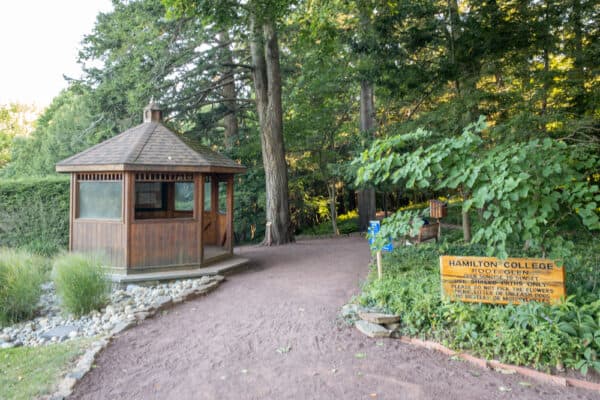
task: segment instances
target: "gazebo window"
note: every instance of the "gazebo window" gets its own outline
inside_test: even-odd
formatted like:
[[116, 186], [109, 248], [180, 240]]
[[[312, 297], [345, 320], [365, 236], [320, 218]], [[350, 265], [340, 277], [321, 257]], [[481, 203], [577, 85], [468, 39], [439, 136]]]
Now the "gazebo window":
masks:
[[219, 191], [218, 201], [219, 205], [218, 211], [222, 214], [226, 214], [228, 210], [227, 209], [227, 182], [225, 181], [219, 181], [218, 187]]
[[174, 209], [177, 211], [193, 211], [194, 203], [194, 182], [175, 182], [175, 205]]
[[211, 193], [212, 189], [212, 183], [210, 175], [205, 177], [204, 190], [204, 211], [208, 211], [207, 212], [212, 210], [212, 197]]
[[192, 218], [194, 207], [194, 188], [193, 177], [188, 174], [136, 173], [135, 192], [135, 219], [191, 218]]
[[114, 174], [95, 173], [91, 174], [78, 174], [78, 213], [77, 217], [81, 219], [104, 219], [117, 220], [121, 219], [122, 207], [122, 185], [121, 174]]

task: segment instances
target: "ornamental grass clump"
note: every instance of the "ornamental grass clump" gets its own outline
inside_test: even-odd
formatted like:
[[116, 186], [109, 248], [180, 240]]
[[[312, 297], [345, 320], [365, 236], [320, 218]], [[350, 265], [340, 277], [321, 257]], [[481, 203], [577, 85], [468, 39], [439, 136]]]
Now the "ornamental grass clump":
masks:
[[44, 270], [44, 259], [23, 250], [0, 249], [0, 324], [3, 325], [20, 321], [33, 317], [42, 292], [41, 285], [43, 283], [45, 275]]
[[102, 262], [99, 257], [74, 253], [59, 255], [54, 261], [53, 274], [53, 279], [63, 310], [78, 316], [91, 312], [93, 310], [98, 310], [108, 302], [110, 290], [110, 283], [102, 266]]

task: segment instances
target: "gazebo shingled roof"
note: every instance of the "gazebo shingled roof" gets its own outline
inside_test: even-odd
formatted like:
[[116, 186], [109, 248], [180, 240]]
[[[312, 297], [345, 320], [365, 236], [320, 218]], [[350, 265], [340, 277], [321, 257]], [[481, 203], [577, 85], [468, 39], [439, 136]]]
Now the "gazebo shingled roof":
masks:
[[59, 162], [55, 167], [58, 172], [96, 171], [100, 169], [106, 171], [145, 171], [194, 172], [238, 173], [246, 171], [244, 167], [229, 158], [191, 140], [175, 134], [159, 122], [155, 121], [149, 121], [129, 129], [114, 137], [98, 144], [86, 150]]

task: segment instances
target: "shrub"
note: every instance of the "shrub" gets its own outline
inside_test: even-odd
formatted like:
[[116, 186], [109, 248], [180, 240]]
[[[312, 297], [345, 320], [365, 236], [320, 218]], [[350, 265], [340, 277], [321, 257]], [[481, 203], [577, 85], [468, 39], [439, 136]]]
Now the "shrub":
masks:
[[69, 177], [47, 177], [45, 178], [33, 178], [14, 180], [0, 180], [0, 243], [6, 246], [25, 249], [42, 255], [52, 255], [65, 248], [68, 242], [69, 204]]
[[[351, 211], [349, 212], [338, 216], [337, 223], [338, 229], [340, 234], [348, 234], [359, 231], [358, 220], [358, 211]], [[305, 228], [299, 234], [318, 236], [325, 235], [330, 235], [333, 233], [331, 220], [327, 220], [316, 225]]]
[[53, 278], [58, 296], [65, 311], [78, 315], [82, 315], [96, 309], [99, 309], [107, 303], [109, 296], [110, 284], [103, 269], [101, 259], [98, 257], [74, 253], [59, 255], [54, 261]]
[[529, 365], [547, 370], [559, 364], [585, 373], [589, 370], [600, 372], [600, 303], [596, 286], [600, 280], [597, 264], [598, 240], [587, 242], [587, 252], [582, 250], [580, 259], [570, 260], [567, 264], [567, 287], [571, 287], [569, 296], [561, 302], [553, 305], [533, 302], [503, 306], [498, 305], [452, 302], [442, 299], [440, 294], [439, 255], [444, 254], [477, 255], [485, 254], [485, 247], [481, 245], [454, 244], [446, 242], [439, 245], [427, 244], [397, 248], [393, 253], [384, 255], [384, 268], [383, 279], [377, 280], [374, 270], [365, 285], [360, 300], [362, 304], [402, 315], [401, 329], [404, 334], [435, 339], [457, 350], [467, 350], [488, 358], [496, 358], [508, 363]]
[[41, 257], [35, 256], [25, 251], [21, 251], [8, 249], [0, 249], [0, 323], [4, 324], [16, 322], [20, 320], [31, 318], [34, 313], [41, 294], [41, 284], [44, 280], [44, 261]]

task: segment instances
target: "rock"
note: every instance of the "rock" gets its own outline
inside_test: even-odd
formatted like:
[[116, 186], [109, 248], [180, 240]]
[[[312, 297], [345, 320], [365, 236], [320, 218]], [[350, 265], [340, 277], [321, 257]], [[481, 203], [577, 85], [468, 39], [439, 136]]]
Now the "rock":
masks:
[[126, 291], [131, 293], [136, 291], [140, 288], [142, 288], [138, 285], [132, 284], [128, 284], [126, 287]]
[[393, 331], [397, 331], [400, 327], [400, 323], [393, 323], [389, 324], [384, 324], [384, 325], [388, 330]]
[[77, 332], [77, 327], [70, 325], [66, 325], [62, 326], [58, 326], [45, 332], [41, 334], [41, 337], [52, 340], [57, 341], [62, 340], [68, 338], [70, 333], [74, 331]]
[[78, 380], [82, 379], [83, 377], [88, 371], [81, 370], [77, 370], [72, 372], [67, 375], [69, 377]]
[[357, 316], [359, 310], [359, 306], [355, 304], [347, 304], [342, 307], [341, 312], [342, 317], [347, 318], [356, 317], [356, 314]]
[[141, 312], [136, 312], [134, 315], [136, 320], [140, 321], [145, 319], [148, 317], [149, 313], [144, 311], [139, 311]]
[[59, 393], [66, 396], [70, 395], [73, 389], [73, 388], [77, 381], [75, 378], [67, 376], [60, 382], [59, 387]]
[[78, 332], [77, 331], [73, 331], [69, 333], [68, 337], [71, 339], [73, 339], [78, 336]]
[[136, 325], [136, 321], [122, 321], [115, 325], [111, 332], [112, 336], [119, 333]]
[[109, 331], [113, 329], [114, 325], [115, 324], [113, 324], [109, 322], [110, 323], [106, 323], [102, 325], [102, 330], [107, 331]]
[[115, 308], [111, 305], [108, 305], [107, 307], [106, 305], [105, 312], [104, 312], [107, 316], [111, 316], [115, 312]]
[[168, 305], [172, 302], [172, 300], [170, 296], [159, 296], [154, 300], [153, 304], [153, 307], [158, 309], [162, 307], [166, 307]]
[[3, 342], [11, 342], [12, 340], [11, 336], [3, 333], [4, 334], [0, 334], [0, 341]]
[[0, 349], [7, 349], [11, 348], [16, 347], [14, 343], [9, 342], [5, 342], [0, 344]]
[[380, 325], [369, 322], [362, 320], [357, 320], [355, 323], [356, 328], [362, 333], [372, 338], [385, 338], [390, 336], [391, 333], [392, 332]]
[[359, 311], [358, 315], [362, 320], [376, 324], [388, 324], [395, 323], [400, 321], [400, 316], [391, 314], [387, 314], [370, 312], [365, 312]]

